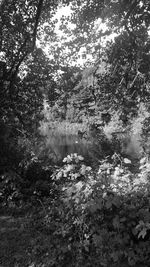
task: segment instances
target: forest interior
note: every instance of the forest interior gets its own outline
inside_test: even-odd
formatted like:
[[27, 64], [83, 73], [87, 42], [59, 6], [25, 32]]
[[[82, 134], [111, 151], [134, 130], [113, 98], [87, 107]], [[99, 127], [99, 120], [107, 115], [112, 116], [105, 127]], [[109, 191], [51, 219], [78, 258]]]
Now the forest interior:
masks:
[[0, 0], [0, 7], [0, 267], [150, 267], [150, 262], [150, 0], [4, 0]]

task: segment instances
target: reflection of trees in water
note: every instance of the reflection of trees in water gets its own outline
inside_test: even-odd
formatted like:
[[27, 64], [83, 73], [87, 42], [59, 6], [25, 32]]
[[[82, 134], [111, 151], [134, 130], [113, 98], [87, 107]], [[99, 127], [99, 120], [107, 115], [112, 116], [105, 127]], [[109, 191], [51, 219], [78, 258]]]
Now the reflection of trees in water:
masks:
[[140, 156], [141, 152], [141, 145], [140, 134], [134, 131], [124, 132], [119, 132], [115, 134], [116, 139], [112, 138], [108, 138], [102, 128], [96, 128], [92, 129], [84, 126], [84, 128], [82, 124], [71, 124], [67, 123], [60, 124], [56, 124], [52, 127], [47, 126], [42, 128], [43, 134], [45, 137], [45, 142], [47, 153], [55, 162], [61, 162], [63, 158], [72, 153], [76, 153], [83, 156], [89, 163], [96, 162], [100, 159], [104, 158], [106, 156], [111, 156], [115, 152], [120, 152], [124, 156], [128, 157], [132, 159], [136, 159]]
[[46, 143], [47, 148], [49, 148], [54, 155], [57, 160], [61, 160], [63, 158], [67, 155], [72, 153], [76, 153], [80, 155], [84, 156], [85, 159], [89, 160], [93, 158], [94, 161], [94, 159], [100, 152], [100, 145], [97, 144], [93, 142], [94, 141], [86, 138], [81, 138], [80, 135], [76, 134], [66, 134], [66, 135], [57, 133], [57, 134], [47, 137], [47, 145]]
[[[58, 133], [47, 138], [46, 145], [46, 146], [57, 161], [61, 160], [67, 155], [74, 153], [84, 156], [84, 158], [91, 161], [101, 159], [99, 158], [103, 157], [105, 153], [106, 155], [113, 154], [111, 143], [107, 142], [106, 140], [101, 142], [97, 140], [95, 139], [97, 138], [82, 138], [78, 135], [76, 134], [68, 135], [70, 134], [63, 135], [65, 134], [58, 134]], [[136, 135], [128, 137], [125, 138], [125, 137], [120, 140], [121, 144], [121, 153], [132, 158], [138, 158], [140, 154], [141, 150], [140, 142], [139, 141]]]

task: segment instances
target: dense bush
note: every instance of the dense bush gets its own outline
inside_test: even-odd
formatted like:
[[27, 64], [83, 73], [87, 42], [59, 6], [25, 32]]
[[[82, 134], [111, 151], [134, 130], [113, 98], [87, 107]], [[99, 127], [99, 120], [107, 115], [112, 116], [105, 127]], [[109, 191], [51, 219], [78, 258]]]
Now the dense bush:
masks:
[[139, 263], [143, 266], [149, 266], [150, 262], [150, 213], [149, 208], [150, 198], [149, 175], [149, 160], [145, 157], [140, 162], [140, 173], [134, 175], [130, 172], [128, 167], [132, 162], [126, 158], [124, 159], [117, 154], [100, 162], [99, 170], [93, 171], [91, 167], [85, 165], [83, 157], [73, 154], [63, 159], [64, 165], [54, 173], [53, 178], [54, 183], [57, 187], [57, 197], [52, 199], [47, 206], [46, 215], [40, 220], [44, 222], [43, 230], [50, 234], [51, 238], [51, 262], [48, 261], [49, 266], [138, 266]]
[[42, 199], [49, 196], [49, 189], [52, 182], [50, 178], [53, 172], [51, 164], [44, 164], [33, 152], [26, 155], [26, 157], [18, 162], [18, 169], [10, 170], [3, 173], [0, 177], [0, 198], [2, 206], [16, 206], [14, 205], [21, 206], [25, 202], [29, 202], [34, 199]]
[[104, 266], [149, 266], [150, 262], [150, 212], [149, 208], [150, 198], [150, 188], [149, 184], [150, 168], [150, 163], [148, 157], [143, 157], [139, 163], [140, 167], [139, 172], [133, 174], [130, 170], [131, 160], [122, 157], [116, 153], [115, 154], [100, 161], [99, 168], [94, 169], [86, 165], [83, 157], [76, 154], [68, 155], [63, 161], [63, 165], [52, 173], [51, 167], [44, 167], [43, 163], [34, 155], [20, 166], [24, 169], [24, 175], [23, 179], [14, 173], [8, 173], [1, 177], [1, 200], [12, 207], [14, 203], [19, 203], [25, 199], [31, 201], [33, 207], [35, 198], [39, 201], [37, 207], [40, 205], [42, 209], [36, 209], [31, 221], [32, 225], [39, 234], [39, 237], [34, 240], [31, 256], [37, 266], [43, 263], [43, 266], [73, 267]]

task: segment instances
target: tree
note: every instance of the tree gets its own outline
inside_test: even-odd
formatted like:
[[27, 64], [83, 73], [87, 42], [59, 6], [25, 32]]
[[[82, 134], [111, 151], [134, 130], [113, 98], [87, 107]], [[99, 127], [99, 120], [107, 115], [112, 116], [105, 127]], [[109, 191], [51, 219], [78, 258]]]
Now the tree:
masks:
[[69, 118], [70, 116], [69, 112], [70, 113], [71, 112], [70, 107], [71, 96], [72, 96], [74, 92], [73, 90], [78, 83], [81, 78], [81, 71], [79, 67], [63, 66], [59, 66], [59, 69], [60, 73], [58, 78], [57, 76], [57, 80], [54, 89], [55, 96], [55, 101], [53, 101], [53, 98], [50, 92], [52, 91], [52, 87], [48, 93], [48, 99], [51, 106], [52, 106], [56, 113], [56, 117], [54, 115], [54, 118], [59, 118], [58, 117], [62, 120], [65, 120]]
[[[149, 31], [150, 21], [149, 17], [150, 9], [149, 1], [137, 1], [139, 0], [131, 1], [99, 1], [95, 0], [91, 1], [87, 0], [88, 1], [70, 1], [70, 6], [73, 13], [70, 17], [66, 18], [66, 24], [67, 26], [68, 20], [75, 25], [72, 30], [73, 39], [65, 45], [73, 46], [73, 50], [72, 54], [79, 54], [79, 47], [86, 47], [86, 55], [93, 50], [95, 54], [94, 57], [93, 77], [97, 78], [97, 83], [92, 86], [90, 83], [91, 92], [95, 101], [100, 103], [104, 103], [104, 110], [111, 106], [111, 108], [116, 110], [120, 109], [121, 115], [124, 121], [127, 121], [131, 116], [135, 116], [137, 114], [138, 106], [140, 102], [148, 103], [149, 99], [149, 69], [150, 55], [149, 57], [150, 45]], [[102, 43], [102, 36], [111, 34], [109, 33], [117, 33], [117, 36], [113, 42], [107, 42], [107, 45], [104, 50]], [[104, 60], [109, 67], [110, 65], [109, 72], [97, 73], [94, 68], [100, 67]], [[95, 29], [97, 22], [100, 26], [100, 22], [105, 22], [105, 24], [109, 29], [103, 33], [100, 27]], [[66, 31], [65, 18], [62, 21], [62, 30]], [[88, 86], [84, 86], [86, 91]]]
[[[6, 112], [6, 105], [11, 107], [20, 121], [21, 115], [19, 115], [15, 109], [15, 105], [13, 105], [13, 100], [17, 95], [19, 93], [18, 82], [21, 83], [21, 75], [22, 70], [27, 64], [28, 56], [32, 54], [36, 46], [36, 42], [37, 32], [40, 23], [43, 23], [43, 16], [46, 20], [46, 15], [52, 13], [57, 3], [53, 4], [47, 11], [48, 2], [43, 0], [35, 1], [24, 1], [26, 0], [18, 1], [14, 1], [6, 0], [1, 3], [0, 19], [1, 23], [0, 38], [0, 45], [1, 57], [3, 57], [1, 65], [2, 70], [1, 81], [1, 99], [4, 104], [2, 107]], [[32, 97], [36, 97], [36, 93], [31, 93]], [[30, 107], [28, 105], [28, 110]], [[17, 86], [17, 90], [15, 89]]]
[[[43, 107], [44, 89], [46, 86], [46, 80], [50, 81], [52, 79], [50, 74], [51, 68], [48, 66], [46, 58], [42, 52], [36, 48], [36, 39], [40, 23], [43, 23], [43, 17], [46, 18], [46, 15], [53, 12], [57, 3], [53, 5], [47, 10], [48, 1], [38, 0], [40, 1], [27, 1], [23, 0], [19, 1], [13, 1], [7, 0], [2, 2], [1, 1], [0, 10], [0, 61], [0, 102], [1, 108], [0, 112], [1, 142], [1, 158], [5, 158], [4, 162], [7, 164], [9, 156], [12, 158], [9, 166], [13, 167], [13, 161], [15, 161], [15, 157], [11, 157], [12, 153], [17, 154], [18, 148], [18, 137], [23, 137], [28, 133], [34, 133], [37, 129], [41, 116], [40, 114]], [[48, 68], [45, 70], [49, 73], [44, 73], [40, 65], [44, 65]]]

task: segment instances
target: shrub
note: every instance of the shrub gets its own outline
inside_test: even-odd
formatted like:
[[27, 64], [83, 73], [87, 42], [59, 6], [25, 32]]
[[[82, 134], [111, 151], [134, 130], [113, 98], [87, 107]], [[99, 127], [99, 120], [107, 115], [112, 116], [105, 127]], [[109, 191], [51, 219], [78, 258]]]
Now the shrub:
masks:
[[4, 206], [19, 205], [24, 202], [30, 202], [32, 198], [33, 199], [42, 199], [49, 196], [49, 190], [51, 182], [52, 182], [50, 176], [51, 178], [52, 172], [53, 174], [52, 166], [48, 165], [45, 166], [42, 161], [41, 161], [36, 157], [34, 153], [30, 154], [26, 155], [26, 157], [18, 163], [18, 167], [17, 171], [15, 170], [10, 170], [1, 175], [0, 176], [0, 196], [1, 204]]
[[10, 171], [0, 176], [0, 202], [2, 206], [10, 206], [10, 207], [15, 205], [15, 203], [19, 204], [22, 199], [21, 188], [22, 184], [22, 180], [20, 176], [14, 172], [12, 171]]
[[149, 164], [148, 159], [143, 158], [140, 162], [141, 166], [141, 172], [138, 177], [130, 172], [128, 167], [131, 163], [130, 160], [122, 158], [117, 154], [100, 162], [99, 170], [92, 171], [91, 167], [85, 165], [83, 157], [76, 154], [72, 154], [63, 159], [64, 165], [53, 174], [53, 182], [59, 186], [57, 198], [49, 205], [49, 211], [44, 219], [53, 237], [52, 247], [53, 259], [54, 264], [57, 260], [57, 266], [124, 266], [136, 266], [141, 263], [144, 266], [150, 266], [150, 216], [149, 205], [150, 201], [149, 172]]

